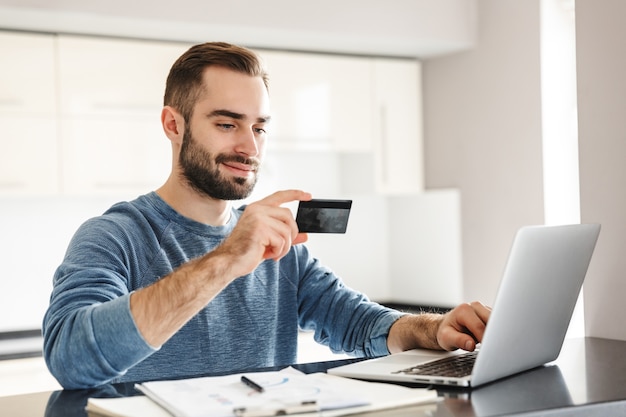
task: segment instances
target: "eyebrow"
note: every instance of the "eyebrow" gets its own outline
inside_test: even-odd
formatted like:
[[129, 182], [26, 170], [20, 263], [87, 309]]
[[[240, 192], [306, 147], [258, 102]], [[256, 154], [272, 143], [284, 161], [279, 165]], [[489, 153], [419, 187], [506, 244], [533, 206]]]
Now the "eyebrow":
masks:
[[[208, 114], [209, 118], [217, 117], [221, 116], [231, 118], [237, 120], [241, 120], [246, 118], [246, 114], [239, 113], [225, 109], [217, 109]], [[269, 116], [263, 116], [256, 119], [257, 123], [266, 123], [270, 121], [271, 117]]]

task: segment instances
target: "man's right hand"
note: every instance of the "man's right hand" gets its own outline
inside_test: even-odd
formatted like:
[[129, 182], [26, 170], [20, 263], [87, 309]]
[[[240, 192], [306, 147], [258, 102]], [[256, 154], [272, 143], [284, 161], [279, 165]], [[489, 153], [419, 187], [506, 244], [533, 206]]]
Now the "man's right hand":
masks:
[[294, 201], [307, 201], [312, 198], [311, 194], [300, 190], [286, 190], [280, 191], [247, 206], [232, 233], [213, 253], [214, 256], [226, 255], [231, 258], [231, 272], [234, 278], [251, 273], [263, 260], [270, 259], [278, 260], [287, 254], [293, 245], [305, 242], [308, 238], [305, 233], [299, 233], [297, 225], [290, 209], [281, 206], [286, 203]]

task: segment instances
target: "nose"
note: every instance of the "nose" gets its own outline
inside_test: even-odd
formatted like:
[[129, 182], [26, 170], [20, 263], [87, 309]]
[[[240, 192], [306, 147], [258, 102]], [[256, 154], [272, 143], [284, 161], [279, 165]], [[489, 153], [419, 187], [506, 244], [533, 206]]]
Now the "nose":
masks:
[[248, 130], [242, 131], [241, 135], [239, 135], [237, 143], [235, 149], [236, 152], [247, 156], [248, 157], [254, 157], [259, 155], [259, 146], [258, 139], [253, 128]]

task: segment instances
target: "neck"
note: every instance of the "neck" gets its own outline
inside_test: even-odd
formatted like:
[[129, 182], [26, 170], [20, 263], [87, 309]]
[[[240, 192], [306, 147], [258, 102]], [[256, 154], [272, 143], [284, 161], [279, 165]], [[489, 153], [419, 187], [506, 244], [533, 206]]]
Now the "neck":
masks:
[[177, 183], [170, 177], [167, 182], [155, 192], [169, 205], [180, 214], [186, 217], [201, 223], [213, 226], [221, 226], [226, 224], [230, 218], [230, 212], [231, 204], [229, 201], [213, 199], [198, 192], [185, 184]]

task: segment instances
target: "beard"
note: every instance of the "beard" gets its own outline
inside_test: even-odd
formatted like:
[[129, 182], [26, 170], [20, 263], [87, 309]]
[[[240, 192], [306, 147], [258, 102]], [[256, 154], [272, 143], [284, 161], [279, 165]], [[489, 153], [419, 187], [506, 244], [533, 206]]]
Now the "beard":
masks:
[[[184, 135], [179, 158], [179, 164], [182, 171], [181, 175], [190, 187], [200, 193], [213, 199], [226, 200], [240, 200], [246, 198], [252, 193], [257, 181], [259, 161], [236, 154], [221, 154], [213, 155], [200, 146], [193, 136], [187, 125]], [[219, 170], [219, 165], [226, 162], [236, 162], [250, 165], [255, 173], [251, 179], [242, 177], [226, 178]]]

